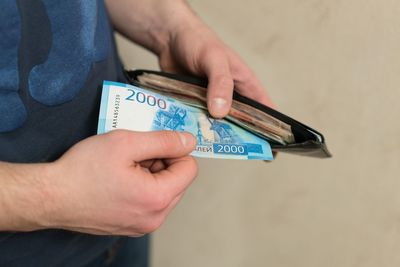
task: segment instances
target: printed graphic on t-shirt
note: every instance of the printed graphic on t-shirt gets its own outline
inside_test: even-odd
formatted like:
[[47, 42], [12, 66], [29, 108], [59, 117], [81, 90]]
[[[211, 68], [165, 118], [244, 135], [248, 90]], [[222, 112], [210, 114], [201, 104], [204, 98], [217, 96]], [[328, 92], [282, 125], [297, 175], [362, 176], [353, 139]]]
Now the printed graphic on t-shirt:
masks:
[[[78, 93], [86, 82], [93, 63], [104, 60], [108, 57], [111, 44], [110, 29], [104, 4], [102, 0], [72, 0], [68, 1], [36, 0], [20, 1], [1, 1], [0, 7], [4, 12], [0, 12], [0, 54], [0, 132], [6, 132], [11, 131], [21, 126], [27, 117], [27, 111], [19, 96], [21, 75], [19, 73], [20, 68], [31, 61], [31, 57], [45, 59], [30, 68], [27, 80], [29, 95], [39, 103], [49, 106], [59, 105], [72, 100]], [[31, 55], [24, 50], [37, 45], [50, 47], [46, 50], [42, 49], [39, 54]], [[43, 14], [48, 15], [39, 17], [33, 10], [43, 9]], [[31, 34], [30, 28], [41, 33], [35, 36]], [[49, 44], [43, 45], [44, 40], [48, 40]], [[25, 43], [21, 52], [21, 42]], [[41, 28], [50, 30], [40, 32]], [[24, 52], [24, 57], [20, 56]]]

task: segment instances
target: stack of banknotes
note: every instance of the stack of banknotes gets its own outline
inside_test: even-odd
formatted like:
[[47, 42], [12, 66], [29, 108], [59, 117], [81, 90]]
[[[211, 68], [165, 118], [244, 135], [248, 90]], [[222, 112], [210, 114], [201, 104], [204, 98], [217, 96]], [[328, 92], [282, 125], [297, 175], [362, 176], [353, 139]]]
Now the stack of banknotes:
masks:
[[[162, 77], [152, 77], [150, 73], [138, 78], [140, 82], [139, 86], [108, 81], [104, 81], [101, 102], [98, 129], [99, 134], [118, 129], [124, 129], [143, 132], [165, 130], [190, 132], [197, 140], [196, 148], [191, 154], [198, 157], [230, 159], [269, 160], [273, 159], [271, 147], [267, 140], [284, 144], [292, 142], [293, 137], [289, 126], [263, 113], [256, 113], [240, 103], [234, 101], [231, 111], [227, 119], [214, 119], [208, 114], [205, 103], [204, 89], [196, 88], [185, 88], [188, 84], [176, 82]], [[248, 130], [249, 124], [257, 134]]]
[[[293, 143], [294, 141], [294, 136], [291, 129], [291, 126], [251, 106], [233, 99], [232, 106], [226, 120], [231, 121], [250, 131], [259, 135], [264, 138], [283, 145]], [[137, 77], [140, 86], [158, 93], [166, 95], [178, 99], [185, 104], [207, 110], [206, 90], [202, 87], [167, 77], [149, 73], [145, 73]]]

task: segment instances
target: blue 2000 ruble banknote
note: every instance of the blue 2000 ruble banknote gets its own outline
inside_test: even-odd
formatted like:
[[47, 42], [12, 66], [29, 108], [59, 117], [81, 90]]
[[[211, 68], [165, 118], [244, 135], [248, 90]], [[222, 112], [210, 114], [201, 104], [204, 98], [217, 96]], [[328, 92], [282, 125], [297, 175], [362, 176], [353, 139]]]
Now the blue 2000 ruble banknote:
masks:
[[148, 90], [131, 85], [107, 81], [104, 81], [101, 102], [98, 129], [99, 134], [107, 132], [115, 129], [123, 129], [137, 131], [156, 131], [163, 130], [184, 131], [189, 132], [197, 138], [197, 144], [195, 149], [191, 154], [194, 156], [212, 158], [273, 160], [270, 144], [265, 140], [223, 119], [214, 119], [207, 114], [204, 110], [184, 104], [175, 99], [160, 95]]

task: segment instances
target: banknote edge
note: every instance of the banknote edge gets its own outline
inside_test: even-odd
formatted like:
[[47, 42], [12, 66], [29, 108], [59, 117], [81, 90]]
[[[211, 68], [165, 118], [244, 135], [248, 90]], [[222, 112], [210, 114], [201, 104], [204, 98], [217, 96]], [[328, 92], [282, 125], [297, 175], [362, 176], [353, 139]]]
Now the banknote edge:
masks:
[[98, 124], [97, 134], [101, 134], [105, 132], [105, 127], [107, 114], [108, 104], [109, 90], [111, 89], [109, 88], [110, 82], [108, 81], [103, 81], [102, 93], [101, 97], [100, 108]]

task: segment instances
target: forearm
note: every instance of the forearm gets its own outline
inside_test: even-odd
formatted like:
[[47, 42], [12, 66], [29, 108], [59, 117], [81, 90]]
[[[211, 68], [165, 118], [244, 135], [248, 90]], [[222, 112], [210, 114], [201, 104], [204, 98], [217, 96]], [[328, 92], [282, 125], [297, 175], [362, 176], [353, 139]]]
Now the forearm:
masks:
[[143, 46], [156, 54], [160, 54], [163, 49], [167, 46], [170, 39], [173, 38], [174, 33], [179, 31], [182, 27], [194, 27], [201, 22], [184, 0], [176, 0], [172, 1], [160, 0], [106, 0], [106, 4], [113, 24], [116, 30], [133, 41]]
[[47, 220], [46, 216], [51, 199], [46, 179], [49, 164], [15, 164], [0, 162], [0, 231], [26, 231], [37, 230], [43, 228]]

